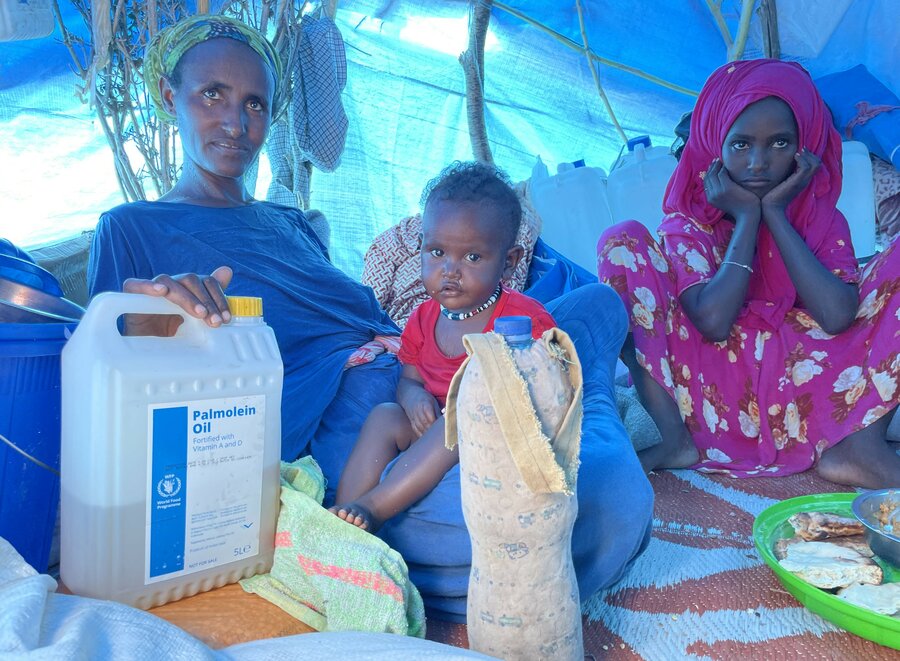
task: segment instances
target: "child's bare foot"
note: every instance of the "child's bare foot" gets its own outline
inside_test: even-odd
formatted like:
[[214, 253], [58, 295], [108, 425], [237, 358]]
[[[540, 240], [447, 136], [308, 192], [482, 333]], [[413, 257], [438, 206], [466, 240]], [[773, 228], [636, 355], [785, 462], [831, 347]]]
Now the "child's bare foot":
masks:
[[349, 503], [341, 505], [335, 505], [329, 508], [330, 511], [343, 520], [349, 523], [369, 532], [375, 532], [380, 524], [366, 507], [362, 506], [359, 502], [354, 501]]

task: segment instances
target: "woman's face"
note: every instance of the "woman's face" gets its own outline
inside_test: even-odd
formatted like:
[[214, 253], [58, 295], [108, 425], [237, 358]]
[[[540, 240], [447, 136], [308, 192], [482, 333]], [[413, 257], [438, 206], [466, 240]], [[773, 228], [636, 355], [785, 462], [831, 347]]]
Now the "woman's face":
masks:
[[797, 126], [791, 108], [782, 100], [775, 97], [767, 97], [746, 107], [730, 128], [722, 147], [722, 161], [732, 180], [761, 198], [781, 183], [793, 172], [795, 165], [795, 154], [799, 151]]
[[422, 278], [428, 294], [447, 309], [464, 312], [478, 307], [491, 296], [504, 274], [509, 275], [516, 266], [518, 252], [506, 245], [507, 240], [498, 227], [499, 222], [492, 211], [486, 211], [471, 203], [458, 203], [451, 201], [434, 201], [428, 203], [423, 214], [423, 235], [421, 253]]
[[256, 157], [264, 142], [271, 122], [271, 110], [275, 87], [274, 77], [260, 56], [249, 46], [230, 38], [216, 38], [197, 45], [187, 51], [177, 66], [178, 81], [160, 81], [162, 97], [167, 110], [176, 116], [186, 163], [190, 162], [203, 173], [222, 178], [240, 178]]

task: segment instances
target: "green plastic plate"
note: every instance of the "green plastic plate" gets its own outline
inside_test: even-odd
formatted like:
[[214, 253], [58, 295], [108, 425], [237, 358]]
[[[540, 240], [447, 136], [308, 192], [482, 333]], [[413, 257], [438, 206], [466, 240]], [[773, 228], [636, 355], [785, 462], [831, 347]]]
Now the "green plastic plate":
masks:
[[[753, 536], [756, 546], [764, 561], [773, 571], [790, 594], [810, 610], [843, 629], [879, 644], [900, 650], [900, 619], [880, 614], [848, 603], [827, 592], [809, 584], [782, 568], [773, 553], [774, 545], [779, 539], [793, 537], [794, 532], [787, 519], [794, 513], [818, 511], [853, 517], [851, 505], [857, 493], [833, 493], [812, 495], [789, 499], [771, 506], [759, 514], [754, 521]], [[900, 571], [876, 557], [875, 559], [884, 570], [885, 582], [900, 582]]]

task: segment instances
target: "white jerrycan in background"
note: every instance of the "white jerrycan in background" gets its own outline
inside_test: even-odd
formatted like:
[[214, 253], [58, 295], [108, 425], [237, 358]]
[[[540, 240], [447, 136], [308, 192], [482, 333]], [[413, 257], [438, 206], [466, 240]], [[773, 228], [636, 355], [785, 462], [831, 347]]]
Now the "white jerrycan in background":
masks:
[[848, 141], [842, 143], [842, 167], [843, 175], [842, 190], [836, 205], [846, 218], [849, 224], [852, 244], [857, 258], [868, 258], [876, 253], [876, 228], [873, 171], [868, 149], [861, 141]]
[[[164, 299], [134, 294], [104, 293], [94, 298], [62, 353], [61, 520], [61, 579], [75, 594], [118, 601], [146, 609], [269, 570], [272, 564], [280, 487], [282, 362], [272, 329], [263, 322], [260, 298], [228, 297], [233, 321], [214, 329]], [[124, 337], [116, 326], [121, 314], [179, 314], [184, 320], [174, 337]]]
[[627, 152], [622, 155], [610, 171], [607, 183], [607, 194], [613, 224], [632, 219], [640, 221], [654, 234], [663, 216], [662, 205], [665, 192], [669, 180], [678, 162], [667, 147], [652, 147], [649, 136], [643, 135], [627, 141]]
[[553, 248], [591, 273], [597, 273], [596, 243], [600, 235], [611, 223], [606, 196], [606, 174], [602, 168], [586, 167], [580, 160], [577, 164], [559, 163], [557, 175], [547, 177], [547, 169], [539, 159], [534, 168], [530, 184], [531, 201], [542, 220], [541, 237]]

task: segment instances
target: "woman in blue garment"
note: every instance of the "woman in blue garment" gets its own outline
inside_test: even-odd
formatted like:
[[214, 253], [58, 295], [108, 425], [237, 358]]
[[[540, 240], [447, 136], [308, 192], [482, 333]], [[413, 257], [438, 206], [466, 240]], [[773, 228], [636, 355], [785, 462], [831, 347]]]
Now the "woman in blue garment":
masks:
[[[287, 461], [309, 452], [321, 466], [329, 487], [325, 505], [330, 504], [340, 473], [368, 413], [376, 404], [393, 400], [400, 367], [392, 353], [382, 353], [370, 362], [350, 368], [356, 350], [380, 337], [400, 334], [369, 290], [334, 267], [300, 210], [255, 200], [246, 190], [244, 174], [261, 149], [271, 123], [282, 105], [281, 67], [275, 52], [259, 33], [242, 23], [222, 16], [204, 15], [191, 18], [159, 33], [145, 54], [145, 80], [159, 83], [152, 93], [159, 118], [177, 124], [185, 158], [176, 187], [157, 201], [125, 204], [102, 215], [92, 248], [89, 275], [91, 294], [114, 289], [165, 297], [214, 328], [231, 320], [224, 293], [263, 297], [267, 322], [274, 328], [285, 366], [282, 412], [283, 456]], [[627, 317], [619, 298], [610, 288], [594, 283], [545, 304], [576, 344], [585, 374], [583, 432], [578, 517], [573, 536], [573, 554], [582, 597], [615, 583], [648, 541], [653, 495], [617, 415], [612, 380], [616, 358], [627, 329]], [[443, 619], [464, 620], [471, 549], [461, 510], [458, 471], [455, 467], [433, 492], [382, 529], [380, 535], [402, 554], [431, 614]], [[127, 319], [126, 333], [166, 335], [174, 332], [172, 317]]]
[[[113, 289], [164, 296], [215, 327], [231, 318], [222, 291], [228, 286], [230, 294], [260, 296], [264, 299], [266, 321], [276, 332], [285, 367], [282, 454], [292, 460], [312, 448], [329, 483], [336, 485], [345, 457], [330, 437], [358, 433], [354, 418], [364, 419], [370, 408], [391, 398], [398, 374], [395, 357], [382, 354], [370, 363], [343, 372], [351, 354], [377, 336], [395, 336], [399, 332], [368, 291], [328, 262], [326, 251], [299, 210], [254, 200], [245, 187], [244, 174], [262, 148], [272, 120], [282, 105], [281, 65], [273, 48], [258, 32], [238, 21], [218, 16], [196, 16], [160, 33], [145, 57], [145, 79], [160, 82], [152, 93], [160, 120], [177, 124], [184, 154], [182, 173], [173, 189], [157, 201], [120, 205], [101, 216], [92, 248], [89, 269], [90, 294]], [[172, 334], [178, 317], [157, 320], [143, 316], [140, 326], [129, 318], [127, 331], [132, 334]]]

